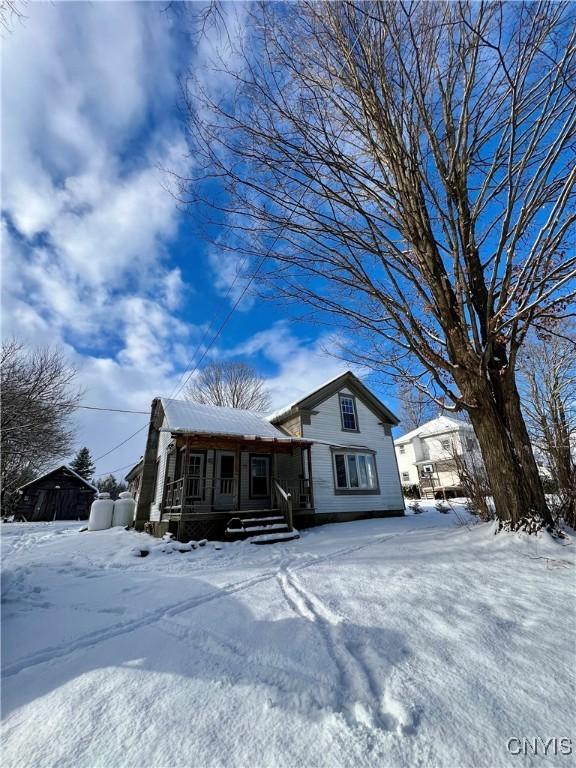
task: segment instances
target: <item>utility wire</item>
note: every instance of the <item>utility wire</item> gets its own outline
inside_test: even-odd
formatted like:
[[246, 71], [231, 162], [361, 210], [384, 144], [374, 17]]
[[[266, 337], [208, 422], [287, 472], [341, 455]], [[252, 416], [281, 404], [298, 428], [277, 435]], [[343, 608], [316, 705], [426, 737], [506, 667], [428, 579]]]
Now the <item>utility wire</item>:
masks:
[[[243, 290], [222, 323], [198, 362], [171, 396], [172, 399], [179, 393], [198, 369], [199, 366], [214, 343], [218, 339], [224, 328], [236, 309], [262, 267], [265, 260], [269, 257], [281, 236], [282, 229], [276, 236], [270, 246], [260, 260], [255, 270], [249, 278]], [[286, 223], [290, 223], [296, 211], [312, 184], [312, 178], [306, 186], [291, 210]], [[351, 56], [368, 22], [367, 18], [356, 36], [348, 54], [347, 59]], [[227, 298], [238, 277], [238, 272], [225, 297]], [[343, 126], [335, 140], [338, 141], [343, 134], [345, 130]], [[202, 341], [195, 350], [192, 361], [202, 345]], [[304, 149], [300, 148], [296, 157], [297, 162]], [[241, 271], [248, 258], [246, 254], [239, 271]], [[343, 62], [339, 75], [344, 71], [347, 62]]]
[[94, 461], [98, 461], [116, 450], [120, 447], [125, 444], [130, 440], [149, 426], [150, 420], [149, 421], [128, 437], [101, 455], [95, 458]]
[[148, 415], [148, 411], [133, 410], [113, 408], [100, 407], [83, 405], [76, 406], [76, 408], [92, 410], [101, 411], [113, 412], [120, 413], [139, 414]]
[[126, 465], [94, 475], [96, 478], [105, 476], [106, 475], [112, 475], [122, 470], [135, 466], [138, 462], [132, 462]]
[[[270, 246], [261, 258], [255, 270], [249, 278], [239, 296], [223, 320], [215, 334], [197, 362], [181, 384], [179, 384], [171, 396], [172, 399], [179, 393], [192, 377], [222, 332], [261, 269], [265, 261], [269, 257], [280, 238], [282, 229], [276, 236]], [[312, 178], [307, 184], [289, 214], [286, 224], [290, 223], [296, 211], [312, 184]], [[95, 460], [96, 461], [111, 453], [137, 435], [151, 423], [147, 424], [120, 443]], [[358, 33], [350, 49], [348, 57], [352, 54], [368, 21], [367, 17]], [[227, 299], [248, 257], [247, 254], [242, 263], [240, 270], [235, 277], [225, 296]], [[206, 334], [196, 349], [191, 360], [191, 363], [200, 349]], [[346, 127], [342, 127], [342, 129], [336, 137], [335, 141], [339, 141]], [[298, 160], [304, 149], [300, 148], [295, 159]], [[343, 63], [340, 72], [340, 75], [347, 64]], [[211, 320], [207, 330], [212, 326]]]

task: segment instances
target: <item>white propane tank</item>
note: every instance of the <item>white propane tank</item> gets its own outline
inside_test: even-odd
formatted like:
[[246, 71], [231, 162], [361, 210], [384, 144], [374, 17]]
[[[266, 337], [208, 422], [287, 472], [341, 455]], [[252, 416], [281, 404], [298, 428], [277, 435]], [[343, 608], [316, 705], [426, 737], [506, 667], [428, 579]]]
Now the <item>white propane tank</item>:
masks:
[[119, 498], [114, 503], [112, 527], [120, 526], [124, 527], [130, 525], [133, 521], [135, 507], [136, 503], [130, 492], [126, 491], [119, 494]]
[[88, 531], [102, 530], [110, 528], [112, 522], [114, 503], [110, 498], [110, 493], [99, 493], [96, 500], [91, 504], [90, 514], [88, 524]]

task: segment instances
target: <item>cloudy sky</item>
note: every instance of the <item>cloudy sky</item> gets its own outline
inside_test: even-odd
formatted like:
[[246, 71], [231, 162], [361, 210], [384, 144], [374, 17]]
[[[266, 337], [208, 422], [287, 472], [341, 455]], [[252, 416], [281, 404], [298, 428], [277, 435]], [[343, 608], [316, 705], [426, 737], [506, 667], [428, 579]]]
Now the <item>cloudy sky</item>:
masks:
[[[29, 3], [25, 20], [4, 37], [2, 59], [2, 158], [3, 337], [15, 336], [31, 344], [60, 346], [77, 369], [85, 405], [148, 411], [154, 395], [172, 396], [196, 361], [234, 301], [235, 290], [229, 291], [235, 271], [223, 269], [224, 258], [198, 237], [192, 220], [202, 212], [179, 210], [170, 191], [170, 180], [163, 167], [184, 173], [190, 161], [177, 107], [179, 74], [187, 68], [198, 69], [214, 54], [211, 40], [198, 45], [187, 36], [178, 17], [164, 12], [164, 3]], [[332, 343], [327, 331], [297, 323], [281, 308], [251, 299], [236, 311], [209, 355], [250, 361], [266, 378], [278, 408], [346, 368], [345, 364], [324, 352]], [[77, 446], [87, 445], [97, 460], [97, 474], [118, 470], [136, 461], [143, 452], [145, 429], [114, 452], [107, 452], [147, 422], [147, 416], [80, 411], [77, 417]], [[224, 87], [215, 74], [213, 84], [207, 72], [207, 87]]]

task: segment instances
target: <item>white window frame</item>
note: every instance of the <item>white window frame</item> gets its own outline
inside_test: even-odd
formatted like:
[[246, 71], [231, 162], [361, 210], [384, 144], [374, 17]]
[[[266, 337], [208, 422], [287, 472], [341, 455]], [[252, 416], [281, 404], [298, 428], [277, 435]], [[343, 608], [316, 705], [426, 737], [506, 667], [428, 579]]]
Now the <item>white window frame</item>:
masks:
[[399, 453], [403, 455], [404, 453], [405, 455], [405, 445], [400, 445], [399, 448]]
[[409, 472], [402, 472], [402, 481], [405, 482], [409, 482], [410, 478]]
[[[339, 393], [339, 403], [341, 423], [341, 427], [343, 431], [354, 432], [359, 432], [358, 421], [355, 396], [344, 393]], [[354, 421], [354, 427], [349, 427], [345, 426], [345, 421], [344, 417], [346, 413], [346, 416], [352, 416]], [[344, 412], [343, 407], [344, 400], [350, 401], [352, 410], [351, 412], [348, 411]]]
[[430, 475], [434, 473], [434, 467], [432, 463], [428, 464], [422, 465], [421, 470], [421, 475], [425, 476]]
[[[375, 454], [370, 452], [363, 452], [339, 450], [333, 452], [333, 459], [334, 482], [336, 491], [343, 491], [352, 493], [357, 492], [378, 492], [379, 487], [375, 456]], [[346, 478], [346, 485], [338, 485], [338, 474], [336, 460], [337, 456], [344, 456], [344, 467]], [[350, 476], [350, 458], [355, 457], [356, 471], [358, 485], [351, 485]], [[364, 462], [364, 473], [360, 468], [362, 459]]]

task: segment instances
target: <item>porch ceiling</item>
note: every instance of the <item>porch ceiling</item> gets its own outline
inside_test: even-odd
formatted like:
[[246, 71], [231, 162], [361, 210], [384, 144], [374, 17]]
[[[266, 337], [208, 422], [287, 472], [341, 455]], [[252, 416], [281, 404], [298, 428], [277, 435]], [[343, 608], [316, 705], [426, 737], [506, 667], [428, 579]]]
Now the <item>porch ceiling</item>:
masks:
[[237, 449], [244, 451], [281, 453], [290, 451], [295, 447], [305, 447], [311, 445], [313, 441], [299, 438], [264, 438], [247, 435], [215, 435], [207, 433], [191, 433], [171, 432], [176, 441], [177, 447], [193, 446], [198, 448]]

